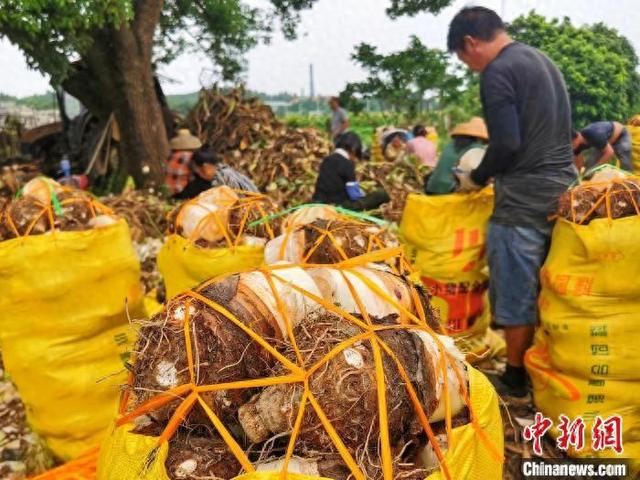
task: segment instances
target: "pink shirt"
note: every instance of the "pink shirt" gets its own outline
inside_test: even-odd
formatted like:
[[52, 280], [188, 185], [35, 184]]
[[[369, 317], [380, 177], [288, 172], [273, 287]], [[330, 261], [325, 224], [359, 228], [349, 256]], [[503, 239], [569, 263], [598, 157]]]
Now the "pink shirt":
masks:
[[434, 143], [422, 136], [413, 139], [408, 142], [407, 149], [409, 153], [415, 154], [422, 163], [432, 168], [436, 166], [437, 160], [436, 158], [437, 154], [436, 147]]

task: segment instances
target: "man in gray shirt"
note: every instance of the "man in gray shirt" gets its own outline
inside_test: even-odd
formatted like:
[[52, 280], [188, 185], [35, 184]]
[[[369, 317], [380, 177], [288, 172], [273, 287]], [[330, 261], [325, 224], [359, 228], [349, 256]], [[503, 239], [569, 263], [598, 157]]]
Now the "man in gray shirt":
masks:
[[576, 178], [571, 145], [571, 111], [568, 94], [562, 75], [550, 59], [534, 48], [512, 40], [506, 32], [503, 22], [495, 12], [483, 7], [463, 8], [451, 22], [448, 37], [448, 48], [473, 70], [480, 73], [482, 106], [489, 133], [489, 147], [480, 165], [469, 173], [459, 175], [461, 190], [479, 189], [491, 179], [495, 179], [495, 202], [487, 237], [487, 257], [490, 270], [490, 299], [494, 321], [505, 328], [507, 347], [507, 364], [505, 374], [493, 380], [501, 394], [523, 397], [527, 394], [526, 372], [524, 368], [524, 354], [531, 343], [538, 319], [537, 300], [539, 288], [539, 271], [548, 253], [552, 226], [547, 217], [556, 210], [559, 197]]
[[339, 135], [345, 132], [348, 128], [348, 117], [346, 112], [340, 105], [338, 97], [331, 97], [329, 101], [329, 106], [332, 111], [332, 114], [330, 126], [330, 131], [332, 139], [335, 139]]

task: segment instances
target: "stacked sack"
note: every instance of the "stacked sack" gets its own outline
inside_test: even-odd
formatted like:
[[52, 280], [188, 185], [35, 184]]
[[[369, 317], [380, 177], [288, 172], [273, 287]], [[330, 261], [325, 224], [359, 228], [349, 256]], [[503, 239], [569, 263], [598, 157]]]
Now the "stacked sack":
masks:
[[126, 379], [124, 368], [131, 342], [127, 314], [141, 315], [140, 267], [133, 249], [127, 224], [85, 192], [63, 186], [49, 179], [36, 178], [25, 185], [19, 196], [4, 207], [0, 218], [0, 345], [7, 373], [15, 383], [26, 408], [28, 422], [60, 459], [74, 458], [98, 444], [117, 406], [119, 387]]
[[285, 262], [212, 279], [166, 303], [164, 311], [141, 324], [130, 386], [123, 398], [120, 416], [102, 446], [97, 479], [152, 480], [213, 478], [228, 479], [266, 479], [286, 477], [297, 479], [476, 479], [501, 477], [502, 430], [497, 397], [485, 378], [466, 364], [451, 339], [438, 333], [439, 325], [428, 298], [396, 268], [401, 249], [381, 249], [331, 265], [298, 265]]
[[496, 344], [493, 333], [488, 328], [491, 316], [488, 301], [488, 272], [485, 255], [486, 232], [493, 205], [493, 191], [490, 186], [478, 192], [437, 195], [409, 194], [400, 225], [400, 234], [408, 257], [420, 274], [422, 282], [432, 292], [434, 305], [439, 309], [442, 322], [448, 332], [455, 337], [460, 348], [468, 353], [467, 360], [472, 362], [487, 355]]
[[[613, 415], [622, 415], [624, 458], [640, 459], [640, 364], [637, 353], [637, 340], [640, 336], [640, 254], [640, 179], [608, 168], [598, 173], [594, 178], [572, 188], [559, 201], [559, 216], [552, 235], [551, 249], [541, 272], [542, 287], [539, 302], [541, 324], [532, 347], [527, 353], [525, 364], [533, 381], [535, 406], [557, 424], [559, 415], [564, 413], [572, 420], [582, 417], [586, 424], [586, 450], [572, 454], [591, 456], [610, 455], [612, 451], [596, 452], [590, 451], [592, 426], [597, 415], [604, 420]], [[552, 430], [556, 437], [560, 432]]]
[[267, 240], [274, 238], [274, 231], [268, 222], [263, 222], [253, 227], [254, 223], [274, 212], [277, 208], [268, 197], [256, 193], [235, 191], [227, 186], [219, 186], [206, 191], [177, 207], [170, 214], [169, 233], [158, 255], [158, 268], [164, 279], [168, 299], [198, 284], [204, 280], [220, 274], [236, 272], [246, 269], [259, 266], [263, 261], [264, 246]]

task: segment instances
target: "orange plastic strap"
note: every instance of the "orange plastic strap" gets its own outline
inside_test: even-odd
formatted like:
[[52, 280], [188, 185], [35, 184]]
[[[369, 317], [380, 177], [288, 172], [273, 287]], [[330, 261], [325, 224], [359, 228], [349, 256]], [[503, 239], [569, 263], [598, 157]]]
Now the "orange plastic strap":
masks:
[[236, 458], [246, 472], [254, 472], [255, 469], [243, 450], [226, 428], [223, 423], [213, 411], [199, 395], [195, 394], [199, 403], [211, 421], [218, 432], [229, 448], [231, 452]]
[[393, 480], [393, 460], [391, 454], [391, 445], [389, 436], [388, 413], [386, 394], [386, 390], [385, 377], [381, 353], [377, 338], [375, 336], [370, 339], [373, 352], [376, 375], [379, 425], [381, 446], [382, 467], [384, 480]]

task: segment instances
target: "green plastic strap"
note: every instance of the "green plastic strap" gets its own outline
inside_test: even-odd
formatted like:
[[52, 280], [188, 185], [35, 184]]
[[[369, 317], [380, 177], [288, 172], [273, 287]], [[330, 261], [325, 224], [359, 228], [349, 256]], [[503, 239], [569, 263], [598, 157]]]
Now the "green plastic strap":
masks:
[[611, 169], [616, 170], [627, 175], [631, 173], [615, 165], [610, 163], [598, 165], [587, 170], [576, 180], [570, 184], [569, 189], [573, 188], [577, 185], [581, 184], [585, 177], [592, 176], [598, 172], [605, 169]]
[[[319, 203], [308, 203], [289, 208], [279, 212], [264, 217], [248, 224], [248, 227], [251, 228], [281, 217], [298, 210], [306, 208], [321, 206], [331, 206], [327, 204]], [[388, 222], [373, 216], [363, 213], [354, 211], [338, 206], [333, 206], [332, 207], [338, 212], [350, 217], [368, 221], [376, 224], [382, 226], [388, 225]]]

